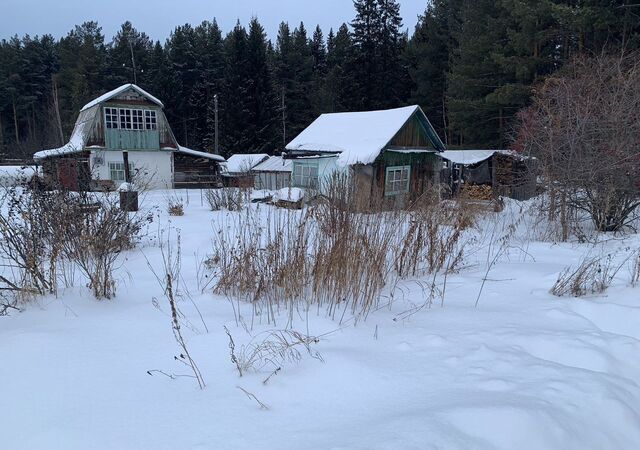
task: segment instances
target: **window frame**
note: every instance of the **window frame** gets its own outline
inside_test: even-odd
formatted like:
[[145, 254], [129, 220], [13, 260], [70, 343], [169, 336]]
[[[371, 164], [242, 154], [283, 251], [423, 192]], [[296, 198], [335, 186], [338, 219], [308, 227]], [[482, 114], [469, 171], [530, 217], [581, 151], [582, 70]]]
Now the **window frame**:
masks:
[[[294, 162], [293, 166], [292, 175], [295, 186], [305, 188], [317, 188], [319, 183], [319, 165], [317, 162], [313, 163], [308, 163]], [[296, 168], [299, 168], [301, 172], [299, 175], [297, 172]], [[311, 173], [315, 170], [315, 176]]]
[[157, 130], [157, 114], [156, 110], [146, 109], [148, 110], [144, 110], [144, 129], [149, 130]]
[[[404, 165], [402, 166], [387, 166], [385, 172], [385, 196], [392, 196], [406, 194], [410, 192], [411, 169], [411, 165]], [[404, 176], [404, 171], [406, 171], [406, 179]]]
[[145, 130], [145, 118], [144, 113], [142, 109], [131, 109], [131, 122], [133, 131], [141, 131]]
[[133, 111], [129, 108], [119, 108], [119, 119], [120, 129], [127, 130], [132, 130], [132, 115], [131, 111]]
[[[111, 161], [108, 163], [109, 173], [109, 180], [116, 182], [126, 182], [126, 175], [124, 166], [124, 162]], [[134, 166], [132, 162], [129, 162], [129, 170], [132, 174], [134, 170]], [[114, 172], [123, 174], [121, 179], [113, 176]]]
[[109, 107], [104, 107], [104, 111], [105, 129], [119, 129], [119, 112], [118, 108]]

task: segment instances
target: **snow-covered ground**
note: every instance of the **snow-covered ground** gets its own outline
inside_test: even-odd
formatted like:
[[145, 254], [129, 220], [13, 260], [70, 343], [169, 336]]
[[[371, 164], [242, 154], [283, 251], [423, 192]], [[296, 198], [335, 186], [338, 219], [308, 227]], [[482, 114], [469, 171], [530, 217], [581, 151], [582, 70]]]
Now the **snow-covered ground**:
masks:
[[[321, 338], [312, 348], [321, 354], [323, 362], [303, 353], [300, 363], [287, 364], [263, 385], [271, 370], [239, 376], [229, 357], [229, 340], [222, 326], [227, 326], [238, 346], [251, 339], [245, 328], [236, 325], [234, 310], [227, 299], [199, 290], [197, 262], [211, 252], [213, 224], [232, 212], [210, 212], [197, 191], [176, 193], [189, 202], [182, 217], [168, 217], [164, 210], [165, 193], [155, 192], [144, 199], [145, 208], [159, 205], [159, 218], [149, 227], [150, 236], [160, 230], [180, 229], [182, 248], [182, 275], [191, 298], [184, 297], [179, 304], [186, 317], [182, 331], [207, 385], [202, 392], [192, 377], [169, 378], [154, 370], [177, 375], [190, 375], [190, 370], [174, 358], [180, 351], [173, 337], [168, 305], [147, 261], [160, 271], [160, 250], [151, 236], [141, 247], [124, 255], [116, 300], [97, 302], [86, 288], [77, 287], [29, 304], [23, 312], [0, 318], [0, 450], [191, 449], [632, 449], [640, 449], [640, 288], [630, 287], [628, 270], [621, 268], [611, 288], [603, 295], [578, 299], [553, 297], [549, 292], [560, 271], [592, 250], [591, 244], [534, 242], [520, 237], [519, 249], [500, 258], [487, 276], [486, 255], [480, 251], [470, 256], [469, 266], [447, 280], [444, 304], [405, 314], [412, 306], [424, 303], [424, 280], [402, 282], [392, 306], [371, 313], [366, 321], [340, 325], [321, 314], [297, 318], [293, 328]], [[611, 252], [640, 247], [640, 236], [630, 236], [601, 243], [602, 251]], [[264, 410], [238, 386], [255, 396], [269, 408]], [[250, 331], [253, 336], [271, 328], [260, 324]], [[486, 280], [478, 306], [474, 307], [485, 275]], [[261, 211], [271, 206], [251, 205]]]

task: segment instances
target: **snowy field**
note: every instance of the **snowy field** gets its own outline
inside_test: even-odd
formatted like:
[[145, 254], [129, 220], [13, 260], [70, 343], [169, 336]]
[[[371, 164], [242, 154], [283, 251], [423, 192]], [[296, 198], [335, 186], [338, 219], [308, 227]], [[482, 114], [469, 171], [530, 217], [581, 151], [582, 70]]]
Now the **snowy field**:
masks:
[[[177, 449], [630, 449], [640, 449], [640, 287], [631, 287], [629, 270], [623, 266], [605, 294], [580, 298], [556, 297], [548, 293], [561, 271], [591, 252], [600, 252], [620, 259], [627, 250], [640, 248], [640, 235], [603, 238], [600, 244], [541, 242], [525, 229], [519, 230], [512, 247], [487, 271], [488, 244], [471, 253], [463, 269], [447, 278], [443, 304], [419, 309], [425, 300], [424, 286], [431, 278], [403, 281], [397, 286], [392, 304], [371, 313], [365, 321], [346, 320], [342, 325], [315, 310], [294, 318], [293, 329], [321, 338], [312, 348], [321, 358], [302, 352], [300, 361], [282, 365], [282, 369], [263, 383], [274, 369], [239, 374], [230, 359], [228, 328], [238, 346], [274, 327], [258, 323], [248, 330], [236, 323], [235, 305], [225, 298], [200, 289], [202, 281], [198, 262], [212, 252], [214, 228], [233, 212], [211, 212], [197, 190], [179, 193], [187, 203], [184, 217], [167, 216], [164, 192], [150, 193], [142, 204], [158, 214], [141, 246], [123, 256], [116, 299], [96, 302], [88, 289], [78, 286], [28, 304], [22, 312], [0, 318], [0, 450]], [[169, 307], [148, 262], [158, 271], [163, 270], [157, 232], [174, 233], [181, 230], [183, 295], [179, 303], [184, 316], [182, 332], [207, 385], [200, 391], [188, 367], [173, 358], [181, 352], [173, 337]], [[250, 205], [258, 215], [273, 207]], [[503, 214], [513, 214], [519, 206], [511, 203]]]

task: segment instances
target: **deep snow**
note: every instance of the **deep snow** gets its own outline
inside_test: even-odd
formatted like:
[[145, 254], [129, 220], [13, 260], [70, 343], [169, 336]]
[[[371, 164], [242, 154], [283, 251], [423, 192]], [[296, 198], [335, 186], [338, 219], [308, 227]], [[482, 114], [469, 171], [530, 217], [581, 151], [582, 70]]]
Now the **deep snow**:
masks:
[[[143, 200], [146, 207], [159, 206], [160, 214], [140, 249], [128, 253], [118, 274], [120, 282], [116, 300], [97, 302], [86, 288], [67, 289], [56, 298], [41, 298], [10, 317], [0, 317], [0, 450], [61, 449], [245, 449], [640, 449], [640, 288], [629, 287], [628, 274], [623, 268], [606, 294], [580, 299], [553, 297], [548, 291], [564, 266], [575, 263], [592, 247], [588, 244], [528, 242], [501, 258], [489, 273], [477, 308], [473, 307], [486, 271], [486, 255], [480, 251], [470, 256], [469, 266], [447, 280], [444, 307], [436, 306], [408, 315], [402, 313], [424, 301], [421, 280], [403, 282], [392, 306], [372, 313], [367, 320], [341, 326], [322, 315], [298, 318], [293, 328], [322, 338], [314, 348], [322, 355], [324, 363], [305, 355], [299, 364], [286, 365], [263, 386], [269, 371], [239, 377], [230, 359], [225, 324], [239, 345], [251, 339], [243, 327], [236, 325], [230, 301], [209, 292], [199, 293], [196, 261], [211, 252], [212, 221], [220, 222], [228, 212], [211, 212], [203, 204], [199, 191], [177, 192], [188, 203], [183, 217], [167, 217], [162, 192], [151, 193]], [[182, 329], [208, 386], [201, 392], [191, 377], [168, 378], [156, 372], [152, 377], [146, 371], [157, 369], [170, 374], [190, 374], [188, 369], [174, 360], [179, 351], [172, 334], [168, 306], [146, 260], [159, 270], [161, 263], [155, 232], [174, 233], [180, 228], [184, 284], [191, 294], [179, 303], [190, 325]], [[604, 252], [640, 246], [639, 236], [603, 242]], [[263, 411], [236, 386], [252, 393], [270, 408]], [[250, 332], [254, 335], [274, 327], [259, 325]], [[252, 205], [261, 214], [268, 207]]]

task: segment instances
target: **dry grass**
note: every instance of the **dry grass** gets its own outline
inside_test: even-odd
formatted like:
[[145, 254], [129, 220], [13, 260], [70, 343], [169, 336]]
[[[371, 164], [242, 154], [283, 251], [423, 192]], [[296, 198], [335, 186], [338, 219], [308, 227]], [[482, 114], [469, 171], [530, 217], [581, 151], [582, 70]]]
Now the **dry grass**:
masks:
[[463, 263], [465, 234], [474, 220], [468, 209], [442, 204], [434, 198], [423, 198], [409, 211], [366, 213], [355, 210], [356, 201], [350, 201], [351, 190], [333, 189], [323, 202], [300, 211], [268, 208], [264, 219], [262, 207], [227, 215], [214, 237], [215, 253], [208, 259], [208, 267], [214, 271], [214, 291], [236, 301], [236, 318], [240, 321], [241, 301], [252, 305], [252, 324], [255, 319], [275, 324], [280, 312], [286, 311], [289, 322], [297, 312], [307, 313], [313, 307], [342, 322], [346, 318], [365, 318], [370, 312], [388, 304], [398, 280], [430, 273], [453, 272]]
[[165, 200], [168, 214], [171, 216], [184, 216], [184, 201], [181, 197], [174, 194], [172, 194], [165, 198]]
[[319, 342], [319, 338], [312, 336], [308, 336], [293, 330], [274, 330], [265, 332], [253, 337], [249, 343], [236, 350], [235, 342], [226, 326], [225, 331], [229, 339], [230, 357], [240, 376], [250, 371], [259, 372], [268, 367], [270, 372], [279, 371], [285, 364], [296, 364], [300, 362], [304, 354], [323, 362], [322, 355], [311, 347]]
[[635, 254], [630, 260], [630, 265], [631, 285], [635, 287], [640, 281], [640, 250], [636, 250]]
[[210, 189], [205, 191], [205, 198], [212, 211], [228, 210], [229, 211], [240, 211], [243, 207], [244, 203], [248, 200], [248, 190], [239, 188], [221, 188], [219, 189]]
[[598, 256], [586, 257], [576, 266], [570, 266], [564, 269], [559, 275], [550, 292], [556, 296], [566, 296], [581, 297], [592, 294], [598, 294], [606, 291], [611, 284], [614, 278], [622, 265], [614, 266], [612, 254], [604, 256]]

